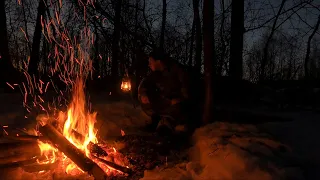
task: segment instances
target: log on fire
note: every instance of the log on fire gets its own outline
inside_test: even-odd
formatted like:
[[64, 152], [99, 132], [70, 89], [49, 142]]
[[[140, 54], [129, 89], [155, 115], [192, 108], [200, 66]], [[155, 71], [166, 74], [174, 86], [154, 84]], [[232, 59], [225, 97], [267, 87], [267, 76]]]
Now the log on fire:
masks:
[[14, 136], [12, 135], [10, 135], [4, 136], [4, 138], [12, 140], [21, 141], [35, 141], [39, 140], [44, 142], [46, 141], [45, 137], [40, 136], [28, 135], [20, 135], [18, 134]]
[[8, 164], [10, 163], [14, 163], [18, 162], [25, 161], [32, 159], [36, 156], [33, 155], [35, 154], [29, 153], [25, 154], [21, 154], [13, 155], [5, 157], [1, 157], [0, 160], [0, 165]]
[[32, 172], [36, 172], [43, 171], [52, 170], [57, 168], [60, 162], [59, 161], [55, 161], [57, 162], [45, 164], [33, 163], [25, 164], [22, 166], [21, 167], [24, 171], [32, 173]]
[[[88, 150], [89, 148], [90, 153], [93, 153], [100, 157], [101, 156], [108, 156], [108, 153], [102, 148], [98, 145], [90, 141], [88, 145]], [[84, 136], [80, 133], [73, 129], [72, 128], [71, 134], [77, 139], [82, 142], [85, 141], [85, 136]], [[55, 120], [52, 120], [52, 126], [56, 128], [60, 127], [59, 126], [59, 122]]]
[[103, 159], [96, 156], [92, 156], [101, 162], [112, 168], [127, 174], [130, 175], [132, 175], [133, 171], [132, 173], [132, 170], [126, 167], [121, 166], [117, 164], [113, 163]]
[[107, 177], [104, 171], [95, 163], [90, 159], [79, 149], [72, 144], [58, 131], [51, 125], [47, 124], [39, 127], [39, 131], [40, 131], [42, 135], [47, 137], [49, 141], [51, 141], [56, 147], [56, 148], [62, 152], [69, 158], [81, 169], [94, 177], [95, 179], [100, 180], [105, 180]]
[[24, 141], [20, 142], [14, 142], [0, 143], [0, 157], [15, 154], [24, 154], [31, 153], [35, 155], [40, 155], [41, 153], [41, 151], [38, 145], [38, 142], [36, 141], [29, 141], [25, 142]]
[[37, 158], [35, 157], [33, 158], [21, 161], [7, 163], [5, 164], [0, 164], [0, 169], [2, 170], [7, 169], [18, 168], [22, 167], [26, 165], [32, 164], [37, 162]]
[[[96, 156], [108, 156], [108, 153], [98, 145], [92, 142], [89, 142], [88, 147], [90, 151], [90, 153], [94, 153], [98, 155]], [[84, 141], [85, 139], [85, 137], [81, 134], [76, 131], [77, 130], [72, 130], [72, 133], [75, 137], [76, 138], [80, 140], [80, 141]]]

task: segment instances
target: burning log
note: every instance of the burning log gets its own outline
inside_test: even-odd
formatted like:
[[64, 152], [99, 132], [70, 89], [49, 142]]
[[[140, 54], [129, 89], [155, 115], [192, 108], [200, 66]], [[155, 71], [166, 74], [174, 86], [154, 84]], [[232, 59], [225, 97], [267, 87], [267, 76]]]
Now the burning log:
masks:
[[32, 158], [27, 160], [21, 161], [8, 163], [4, 164], [0, 164], [0, 168], [1, 170], [6, 169], [17, 168], [27, 165], [31, 164], [36, 163], [37, 159], [36, 161], [36, 158]]
[[16, 136], [8, 135], [9, 136], [4, 136], [5, 138], [13, 140], [22, 141], [35, 141], [39, 140], [44, 142], [45, 140], [46, 142], [46, 138], [42, 136], [25, 135], [21, 135], [17, 134]]
[[53, 143], [56, 147], [58, 149], [62, 152], [76, 164], [79, 168], [93, 176], [95, 179], [100, 180], [105, 180], [107, 176], [106, 175], [104, 171], [95, 163], [84, 154], [81, 150], [77, 148], [72, 144], [58, 131], [51, 125], [49, 124], [45, 124], [47, 125], [41, 126], [39, 127], [39, 131]]
[[[100, 157], [101, 156], [108, 156], [108, 153], [102, 148], [98, 145], [92, 142], [90, 142], [89, 141], [88, 148], [90, 151], [90, 153], [95, 153], [96, 155]], [[85, 137], [80, 133], [73, 129], [72, 130], [71, 132], [74, 137], [80, 141], [84, 141], [85, 139]], [[59, 126], [59, 122], [57, 121], [53, 120], [51, 121], [55, 124], [53, 124], [54, 127], [58, 127]]]
[[34, 141], [29, 142], [29, 141], [25, 142], [20, 142], [2, 143], [0, 145], [0, 152], [1, 156], [3, 156], [7, 154], [19, 153], [22, 154], [31, 153], [35, 155], [40, 155], [41, 153], [40, 149], [38, 145], [38, 142]]
[[45, 170], [51, 170], [57, 168], [59, 164], [59, 161], [55, 161], [57, 162], [45, 164], [31, 163], [27, 164], [23, 164], [23, 167], [22, 167], [24, 171], [29, 172], [37, 172]]
[[[98, 155], [96, 156], [108, 156], [108, 153], [98, 145], [92, 142], [89, 142], [88, 147], [90, 151], [90, 153], [94, 153]], [[72, 134], [78, 139], [81, 141], [84, 141], [85, 139], [85, 137], [81, 134], [74, 130], [72, 130]]]
[[32, 159], [34, 156], [34, 154], [30, 153], [26, 154], [21, 154], [4, 157], [1, 157], [0, 160], [0, 165], [8, 164], [10, 163], [14, 163], [22, 161], [26, 161]]
[[126, 167], [121, 166], [117, 164], [111, 162], [103, 159], [96, 156], [92, 156], [101, 162], [112, 168], [120, 171], [129, 175], [131, 175], [133, 173], [132, 170]]

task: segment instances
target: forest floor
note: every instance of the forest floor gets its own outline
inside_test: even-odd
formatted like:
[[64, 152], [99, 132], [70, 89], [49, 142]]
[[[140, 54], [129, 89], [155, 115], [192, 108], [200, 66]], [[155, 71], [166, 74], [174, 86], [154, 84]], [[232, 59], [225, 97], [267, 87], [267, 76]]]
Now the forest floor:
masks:
[[[196, 130], [190, 138], [180, 139], [164, 139], [140, 130], [149, 118], [143, 113], [139, 107], [134, 107], [131, 101], [109, 101], [108, 93], [91, 96], [93, 110], [98, 112], [96, 127], [98, 131], [99, 138], [113, 146], [128, 159], [135, 174], [130, 177], [117, 177], [113, 179], [135, 179], [152, 180], [179, 179], [183, 180], [190, 179], [246, 179], [250, 180], [292, 179], [320, 179], [320, 141], [316, 138], [320, 136], [320, 115], [312, 112], [306, 112], [274, 113], [280, 116], [285, 117], [291, 121], [279, 121], [270, 117], [270, 121], [256, 119], [256, 122], [252, 121], [244, 123], [228, 122], [214, 122]], [[25, 119], [23, 114], [22, 99], [21, 94], [0, 94], [0, 125], [27, 127], [33, 127], [32, 118]], [[63, 173], [59, 176], [45, 174], [29, 173], [20, 168], [7, 172], [1, 179], [75, 179]], [[84, 175], [78, 179], [92, 179], [94, 178]], [[272, 113], [264, 110], [249, 110], [244, 111], [263, 111], [267, 114]]]

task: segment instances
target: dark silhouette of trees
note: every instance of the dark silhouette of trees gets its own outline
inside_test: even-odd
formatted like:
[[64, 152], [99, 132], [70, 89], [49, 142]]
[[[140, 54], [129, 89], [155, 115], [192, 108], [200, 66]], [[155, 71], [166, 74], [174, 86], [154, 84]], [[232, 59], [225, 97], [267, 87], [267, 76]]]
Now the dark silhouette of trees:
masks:
[[318, 18], [318, 19], [316, 24], [312, 32], [308, 38], [307, 45], [307, 51], [305, 56], [304, 63], [305, 76], [306, 78], [310, 78], [310, 70], [309, 72], [310, 66], [310, 61], [309, 63], [310, 55], [311, 41], [317, 31], [318, 31], [320, 23], [320, 12]]
[[195, 31], [196, 35], [195, 33], [196, 44], [195, 57], [194, 63], [195, 69], [198, 74], [201, 74], [202, 50], [202, 39], [201, 24], [199, 8], [200, 0], [193, 0], [193, 7], [194, 15]]
[[13, 83], [15, 83], [11, 81], [16, 81], [15, 77], [16, 73], [16, 71], [13, 66], [11, 60], [9, 50], [8, 38], [7, 27], [7, 21], [5, 7], [5, 2], [4, 0], [0, 2], [0, 50], [0, 83], [1, 83], [0, 87], [7, 87], [6, 82]]
[[112, 64], [111, 71], [113, 78], [115, 78], [116, 79], [119, 75], [119, 53], [120, 49], [119, 44], [120, 40], [121, 28], [120, 30], [121, 18], [121, 14], [122, 0], [116, 0], [118, 1], [114, 1], [115, 5], [115, 14], [114, 27], [112, 41]]
[[215, 56], [214, 39], [214, 1], [208, 0], [203, 0], [203, 31], [204, 53], [204, 67], [205, 89], [205, 100], [203, 118], [203, 124], [207, 123], [211, 121], [213, 116], [213, 83], [213, 78], [215, 74], [216, 60]]
[[[6, 9], [2, 1], [0, 18], [1, 24], [0, 41], [2, 64], [0, 68], [4, 70], [1, 74], [7, 74], [13, 67], [17, 67], [21, 70], [27, 64], [30, 57], [28, 72], [32, 75], [51, 74], [52, 67], [58, 58], [68, 59], [63, 47], [67, 43], [61, 36], [64, 32], [71, 38], [79, 39], [83, 28], [95, 34], [89, 52], [93, 61], [95, 79], [108, 85], [116, 83], [121, 77], [129, 75], [136, 85], [148, 73], [147, 56], [151, 49], [155, 47], [163, 48], [177, 61], [193, 72], [194, 77], [203, 78], [206, 83], [207, 104], [206, 109], [211, 109], [213, 98], [212, 92], [213, 76], [230, 76], [234, 80], [246, 79], [255, 82], [269, 80], [293, 80], [305, 77], [318, 77], [320, 70], [317, 56], [319, 51], [319, 33], [317, 24], [315, 19], [320, 11], [315, 0], [290, 1], [282, 0], [274, 7], [274, 2], [249, 0], [220, 1], [216, 5], [213, 16], [212, 2], [196, 0], [182, 1], [184, 0], [171, 1], [163, 0], [158, 2], [149, 0], [106, 0], [86, 1], [82, 0], [60, 1], [26, 0], [20, 3], [13, 1], [6, 0]], [[61, 19], [62, 24], [58, 24], [56, 18]], [[56, 56], [55, 52], [60, 52], [61, 56]], [[32, 12], [32, 8], [39, 9]], [[47, 24], [43, 28], [41, 23]]]
[[244, 0], [233, 0], [232, 3], [231, 27], [231, 38], [230, 51], [229, 72], [230, 77], [234, 78], [235, 79], [242, 79], [243, 73], [243, 54], [242, 56], [243, 48], [243, 44], [244, 24]]
[[35, 28], [33, 38], [32, 45], [32, 49], [30, 57], [30, 60], [28, 68], [28, 72], [30, 75], [34, 75], [38, 76], [38, 67], [40, 60], [40, 52], [41, 34], [42, 33], [41, 31], [42, 29], [41, 20], [44, 16], [46, 10], [46, 6], [45, 5], [46, 1], [44, 0], [39, 0], [38, 11], [37, 15]]
[[162, 21], [161, 30], [160, 39], [160, 43], [159, 47], [162, 49], [164, 49], [165, 37], [166, 26], [166, 22], [167, 16], [166, 18], [167, 12], [167, 4], [166, 0], [163, 0], [162, 3], [163, 3], [162, 14]]
[[268, 37], [265, 45], [263, 51], [263, 57], [262, 59], [260, 72], [259, 81], [263, 81], [265, 79], [266, 75], [265, 70], [266, 72], [266, 65], [268, 62], [269, 57], [268, 52], [269, 47], [270, 43], [271, 40], [275, 32], [277, 23], [278, 20], [283, 8], [286, 1], [287, 0], [282, 0], [274, 21], [272, 27], [270, 31], [271, 31]]

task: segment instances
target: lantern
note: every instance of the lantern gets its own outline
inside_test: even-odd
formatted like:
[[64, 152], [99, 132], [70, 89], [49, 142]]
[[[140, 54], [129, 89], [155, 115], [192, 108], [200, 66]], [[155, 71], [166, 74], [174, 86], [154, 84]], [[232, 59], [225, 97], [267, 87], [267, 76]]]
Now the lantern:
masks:
[[123, 78], [122, 81], [121, 86], [121, 90], [125, 92], [127, 92], [131, 90], [131, 83], [129, 79], [127, 78]]

